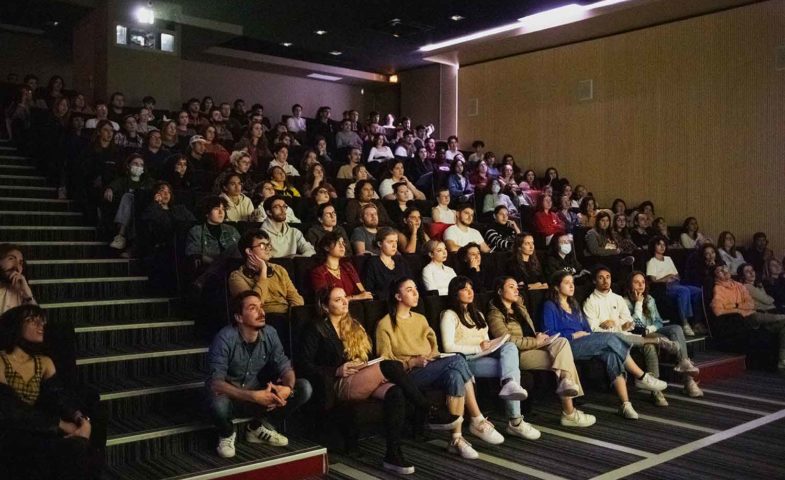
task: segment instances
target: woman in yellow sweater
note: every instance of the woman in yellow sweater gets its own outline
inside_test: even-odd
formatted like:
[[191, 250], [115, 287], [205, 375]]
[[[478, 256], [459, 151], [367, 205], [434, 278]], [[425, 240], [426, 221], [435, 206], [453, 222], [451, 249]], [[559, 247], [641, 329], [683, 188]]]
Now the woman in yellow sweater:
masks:
[[[415, 385], [420, 388], [435, 387], [443, 390], [447, 396], [447, 407], [450, 413], [459, 416], [466, 412], [471, 418], [470, 432], [487, 443], [500, 444], [505, 439], [482, 414], [478, 406], [473, 385], [473, 376], [463, 356], [459, 355], [444, 356], [439, 353], [436, 336], [424, 316], [411, 310], [418, 304], [419, 296], [415, 282], [410, 277], [404, 277], [393, 282], [389, 289], [388, 305], [391, 312], [380, 320], [376, 328], [376, 347], [378, 356], [388, 359], [401, 361]], [[462, 436], [460, 424], [454, 428], [448, 451], [467, 459], [477, 459], [478, 454]]]

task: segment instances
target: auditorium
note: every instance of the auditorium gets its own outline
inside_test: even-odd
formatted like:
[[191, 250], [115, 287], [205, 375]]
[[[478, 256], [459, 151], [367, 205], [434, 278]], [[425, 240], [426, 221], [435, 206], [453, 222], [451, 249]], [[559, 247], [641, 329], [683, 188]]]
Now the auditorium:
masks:
[[415, 479], [668, 480], [672, 479], [785, 480], [785, 224], [778, 210], [785, 207], [785, 0], [363, 0], [278, 2], [271, 0], [35, 0], [0, 2], [0, 480], [368, 480]]

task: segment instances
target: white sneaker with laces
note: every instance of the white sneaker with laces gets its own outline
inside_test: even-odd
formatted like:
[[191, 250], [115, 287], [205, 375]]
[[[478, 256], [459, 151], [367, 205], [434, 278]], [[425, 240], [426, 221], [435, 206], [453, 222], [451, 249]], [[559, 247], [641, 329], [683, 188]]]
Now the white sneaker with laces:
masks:
[[481, 421], [476, 423], [472, 421], [469, 430], [471, 434], [479, 438], [487, 443], [496, 445], [504, 442], [504, 437], [498, 432], [490, 421], [485, 418]]
[[216, 450], [218, 454], [221, 458], [231, 458], [235, 456], [235, 446], [236, 432], [233, 432], [231, 436], [227, 437], [219, 437], [218, 444]]
[[669, 404], [666, 399], [662, 393], [663, 392], [656, 391], [651, 393], [654, 405], [658, 406], [659, 407], [665, 407], [669, 406]]
[[684, 388], [684, 392], [690, 397], [694, 398], [699, 397], [703, 397], [704, 395], [703, 391], [699, 387], [697, 383], [693, 378], [689, 378], [685, 383]]
[[453, 440], [448, 446], [448, 453], [454, 453], [459, 455], [465, 459], [477, 459], [479, 455], [476, 450], [473, 449], [472, 445], [461, 436], [458, 438]]
[[502, 386], [500, 391], [499, 396], [502, 400], [511, 401], [523, 401], [527, 399], [528, 395], [527, 391], [517, 382], [513, 380], [510, 380]]
[[594, 425], [596, 422], [596, 417], [592, 415], [584, 413], [584, 412], [577, 409], [574, 409], [573, 413], [569, 415], [563, 412], [562, 413], [560, 421], [561, 425], [567, 427], [588, 427]]
[[512, 422], [508, 422], [505, 431], [509, 434], [523, 438], [529, 440], [538, 440], [541, 436], [541, 432], [534, 427], [530, 424], [526, 422], [521, 418], [519, 425], [513, 425]]
[[685, 336], [694, 337], [695, 333], [692, 328], [688, 323], [685, 323], [682, 327]]
[[636, 388], [645, 390], [654, 391], [661, 391], [667, 389], [667, 383], [663, 381], [656, 378], [649, 373], [645, 373], [644, 377], [640, 379], [635, 379], [635, 384]]
[[125, 249], [126, 245], [126, 240], [124, 236], [118, 234], [114, 237], [113, 241], [109, 244], [110, 247], [114, 249], [121, 250]]
[[684, 358], [674, 367], [674, 371], [681, 373], [685, 373], [691, 376], [695, 377], [699, 375], [700, 371], [692, 362], [689, 358]]
[[622, 416], [627, 419], [637, 420], [639, 417], [637, 413], [632, 406], [631, 402], [624, 402], [620, 408], [619, 413]]
[[288, 438], [276, 431], [272, 426], [263, 423], [256, 429], [252, 430], [250, 426], [246, 427], [246, 440], [250, 443], [262, 443], [274, 446], [288, 446]]
[[559, 383], [556, 392], [557, 396], [562, 397], [567, 397], [571, 398], [579, 396], [579, 389], [577, 385], [568, 378], [563, 378]]

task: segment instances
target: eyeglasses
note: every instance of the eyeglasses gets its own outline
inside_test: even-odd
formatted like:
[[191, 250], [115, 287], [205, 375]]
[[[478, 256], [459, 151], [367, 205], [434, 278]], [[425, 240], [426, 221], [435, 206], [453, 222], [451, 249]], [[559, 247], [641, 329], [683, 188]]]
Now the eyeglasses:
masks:
[[263, 242], [251, 247], [254, 249], [260, 247], [265, 250], [270, 250], [272, 247], [270, 243], [268, 242]]

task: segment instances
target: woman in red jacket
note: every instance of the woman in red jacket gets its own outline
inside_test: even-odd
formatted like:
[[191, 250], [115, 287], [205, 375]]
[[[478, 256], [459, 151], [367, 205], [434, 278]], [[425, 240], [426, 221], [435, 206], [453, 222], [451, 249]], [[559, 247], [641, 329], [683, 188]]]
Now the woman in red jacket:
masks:
[[542, 196], [540, 204], [540, 209], [535, 213], [534, 218], [535, 230], [540, 234], [544, 236], [546, 240], [547, 245], [553, 235], [560, 235], [566, 233], [566, 227], [563, 221], [556, 212], [553, 211], [553, 202], [551, 196]]

